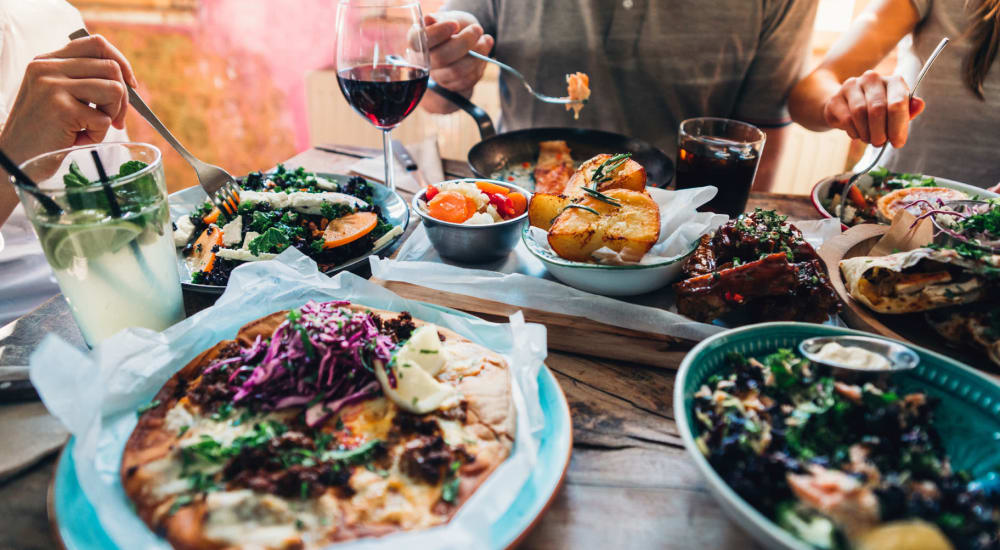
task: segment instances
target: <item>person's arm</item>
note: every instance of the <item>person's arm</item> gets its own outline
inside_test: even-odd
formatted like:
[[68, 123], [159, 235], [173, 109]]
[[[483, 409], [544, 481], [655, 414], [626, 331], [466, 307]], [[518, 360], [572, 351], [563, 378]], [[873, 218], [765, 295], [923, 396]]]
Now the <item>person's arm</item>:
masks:
[[813, 131], [823, 131], [836, 128], [844, 131], [851, 137], [880, 147], [888, 139], [894, 147], [902, 147], [906, 141], [909, 121], [923, 109], [923, 101], [915, 98], [911, 105], [908, 101], [909, 88], [900, 76], [882, 76], [871, 69], [890, 53], [897, 43], [914, 29], [921, 17], [913, 0], [876, 0], [852, 25], [848, 31], [831, 49], [818, 67], [795, 86], [789, 98], [789, 109], [794, 121]]
[[[20, 163], [40, 154], [77, 145], [100, 143], [111, 126], [123, 130], [128, 104], [125, 82], [137, 86], [133, 71], [125, 57], [103, 37], [96, 35], [72, 41], [59, 51], [37, 57], [29, 64], [14, 102], [0, 132], [0, 149], [15, 162]], [[4, 223], [17, 204], [17, 198], [8, 173], [0, 168], [0, 226]]]

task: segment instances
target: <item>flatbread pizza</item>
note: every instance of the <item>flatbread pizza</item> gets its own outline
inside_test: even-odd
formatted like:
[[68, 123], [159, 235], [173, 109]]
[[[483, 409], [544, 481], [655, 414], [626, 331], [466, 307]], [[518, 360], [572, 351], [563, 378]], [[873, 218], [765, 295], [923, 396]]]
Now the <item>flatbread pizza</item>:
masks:
[[223, 341], [203, 352], [169, 380], [141, 416], [124, 450], [121, 465], [123, 487], [141, 519], [178, 549], [265, 548], [292, 549], [318, 548], [331, 543], [445, 524], [511, 452], [516, 426], [509, 369], [504, 358], [446, 329], [412, 319], [408, 313], [392, 313], [339, 302], [309, 303], [296, 310], [278, 312], [245, 325], [234, 340]]

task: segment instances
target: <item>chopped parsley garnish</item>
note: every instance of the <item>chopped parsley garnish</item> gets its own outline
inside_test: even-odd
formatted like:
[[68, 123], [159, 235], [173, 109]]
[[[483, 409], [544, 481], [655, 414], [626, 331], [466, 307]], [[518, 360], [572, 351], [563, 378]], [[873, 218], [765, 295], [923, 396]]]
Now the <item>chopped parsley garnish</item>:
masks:
[[321, 210], [322, 216], [330, 220], [331, 220], [345, 216], [354, 212], [354, 209], [350, 205], [342, 203], [322, 203]]

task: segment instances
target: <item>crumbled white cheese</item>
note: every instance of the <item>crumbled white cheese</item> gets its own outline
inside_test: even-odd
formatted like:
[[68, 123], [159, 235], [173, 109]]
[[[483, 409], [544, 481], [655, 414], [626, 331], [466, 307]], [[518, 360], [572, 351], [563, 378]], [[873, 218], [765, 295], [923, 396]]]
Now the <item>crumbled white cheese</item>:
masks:
[[395, 226], [382, 236], [373, 243], [373, 249], [377, 249], [390, 241], [395, 237], [404, 231], [400, 225]]
[[260, 233], [252, 231], [248, 231], [246, 234], [241, 248], [244, 249], [249, 249], [249, 244], [256, 238], [260, 236]]
[[316, 176], [316, 184], [318, 188], [323, 189], [327, 191], [339, 191], [339, 186], [336, 182], [320, 176]]
[[277, 254], [269, 253], [263, 253], [259, 255], [254, 255], [247, 249], [243, 248], [239, 249], [225, 248], [221, 248], [217, 251], [216, 255], [220, 258], [237, 261], [255, 261], [270, 260], [277, 256]]
[[297, 211], [308, 214], [318, 215], [322, 214], [322, 205], [326, 203], [333, 204], [346, 204], [356, 208], [368, 206], [366, 202], [351, 195], [333, 192], [314, 193], [300, 192], [295, 192], [287, 195], [289, 199], [289, 207]]
[[285, 208], [289, 206], [289, 194], [282, 192], [260, 192], [245, 190], [240, 192], [240, 204], [251, 203], [258, 204], [265, 203], [276, 209]]
[[243, 220], [242, 216], [237, 216], [222, 227], [223, 235], [223, 244], [226, 246], [231, 246], [240, 244], [242, 237], [242, 230]]
[[188, 215], [182, 215], [175, 223], [177, 228], [173, 233], [173, 239], [176, 247], [184, 247], [193, 233], [195, 228]]

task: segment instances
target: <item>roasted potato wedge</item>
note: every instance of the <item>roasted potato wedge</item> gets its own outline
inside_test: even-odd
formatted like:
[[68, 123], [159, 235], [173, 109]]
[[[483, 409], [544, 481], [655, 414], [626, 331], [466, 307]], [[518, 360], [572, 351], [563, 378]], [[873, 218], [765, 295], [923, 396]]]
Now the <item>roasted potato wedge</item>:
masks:
[[[660, 219], [659, 206], [647, 193], [626, 189], [612, 189], [603, 193], [622, 204], [614, 206], [589, 195], [574, 203], [584, 208], [566, 208], [556, 219], [548, 233], [549, 244], [559, 256], [569, 260], [585, 262], [591, 260], [593, 252], [605, 246], [622, 254], [626, 259], [637, 261], [656, 243], [659, 237]], [[600, 214], [595, 214], [585, 208], [592, 209]]]
[[[601, 177], [596, 186], [597, 190], [602, 192], [612, 189], [628, 189], [641, 192], [645, 190], [647, 178], [644, 167], [630, 158], [623, 161], [609, 162], [614, 155], [606, 154], [600, 154], [583, 163], [566, 184], [564, 193], [571, 198], [581, 197], [583, 193], [579, 188], [586, 187], [594, 188], [594, 175], [603, 164], [608, 163], [601, 171]], [[608, 171], [608, 167], [614, 169]]]
[[569, 198], [563, 195], [550, 194], [546, 193], [535, 193], [532, 197], [528, 209], [529, 225], [546, 230], [550, 228], [554, 220], [570, 202]]

